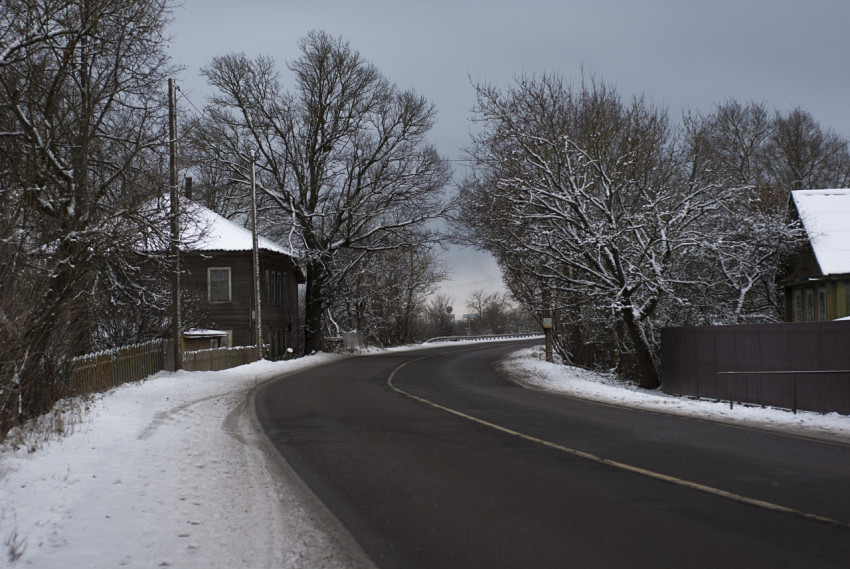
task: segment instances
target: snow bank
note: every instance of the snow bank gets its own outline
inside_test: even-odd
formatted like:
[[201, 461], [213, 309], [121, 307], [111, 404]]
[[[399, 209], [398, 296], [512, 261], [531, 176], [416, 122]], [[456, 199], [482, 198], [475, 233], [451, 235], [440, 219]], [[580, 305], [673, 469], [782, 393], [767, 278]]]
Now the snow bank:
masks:
[[545, 362], [541, 346], [516, 352], [502, 363], [503, 368], [516, 382], [533, 388], [609, 404], [621, 405], [650, 411], [670, 413], [742, 426], [762, 428], [796, 436], [808, 437], [850, 444], [850, 417], [833, 413], [824, 415], [812, 412], [800, 411], [795, 415], [788, 410], [735, 405], [730, 411], [728, 402], [718, 402], [671, 396], [663, 393], [659, 390], [647, 391], [617, 379], [613, 375]]
[[360, 564], [347, 556], [338, 539], [305, 509], [290, 485], [283, 489], [278, 465], [263, 449], [250, 406], [250, 391], [257, 385], [281, 373], [326, 362], [339, 356], [325, 354], [286, 362], [260, 362], [219, 372], [194, 372], [164, 373], [148, 380], [118, 388], [96, 400], [82, 425], [66, 438], [47, 444], [35, 453], [6, 450], [0, 458], [0, 567], [15, 549], [24, 553], [13, 566], [110, 568], [123, 567], [346, 567]]

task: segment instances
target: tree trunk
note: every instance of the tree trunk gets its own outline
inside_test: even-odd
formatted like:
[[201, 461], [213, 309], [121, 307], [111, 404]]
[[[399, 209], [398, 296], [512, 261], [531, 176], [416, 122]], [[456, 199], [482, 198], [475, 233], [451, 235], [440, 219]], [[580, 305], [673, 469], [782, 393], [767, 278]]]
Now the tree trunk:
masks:
[[322, 292], [325, 276], [325, 270], [320, 262], [310, 262], [307, 266], [306, 301], [305, 306], [305, 354], [322, 351], [323, 346], [322, 325], [323, 301]]
[[646, 339], [640, 329], [640, 324], [636, 320], [631, 311], [631, 306], [626, 306], [626, 309], [621, 312], [626, 331], [634, 349], [635, 353], [637, 372], [640, 387], [646, 389], [656, 389], [660, 384], [657, 371], [654, 364], [650, 348], [646, 343]]

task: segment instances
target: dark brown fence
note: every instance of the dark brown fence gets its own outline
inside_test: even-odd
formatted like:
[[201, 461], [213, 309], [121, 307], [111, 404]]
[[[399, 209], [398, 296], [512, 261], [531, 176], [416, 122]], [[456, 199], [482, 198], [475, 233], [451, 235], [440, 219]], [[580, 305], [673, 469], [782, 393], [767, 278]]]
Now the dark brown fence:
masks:
[[795, 409], [850, 414], [850, 321], [820, 322], [669, 328], [662, 330], [662, 390], [671, 394]]

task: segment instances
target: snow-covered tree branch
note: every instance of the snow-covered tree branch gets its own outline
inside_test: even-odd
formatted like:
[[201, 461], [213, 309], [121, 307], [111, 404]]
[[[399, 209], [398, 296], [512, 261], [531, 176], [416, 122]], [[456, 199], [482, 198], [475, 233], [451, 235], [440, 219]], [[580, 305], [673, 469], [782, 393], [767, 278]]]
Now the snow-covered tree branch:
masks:
[[[2, 261], [0, 268], [0, 358], [4, 380], [8, 369], [16, 368], [23, 413], [36, 413], [51, 403], [61, 379], [56, 371], [65, 359], [111, 342], [103, 333], [114, 326], [104, 320], [130, 306], [146, 306], [149, 314], [157, 294], [141, 269], [157, 259], [136, 246], [157, 229], [155, 222], [163, 217], [151, 214], [151, 202], [165, 186], [160, 153], [166, 142], [164, 80], [174, 70], [164, 51], [164, 29], [170, 17], [169, 0], [4, 1], [0, 20], [0, 190]], [[5, 387], [1, 387], [4, 420], [9, 419]]]
[[751, 187], [740, 175], [751, 168], [742, 157], [736, 160], [734, 171], [715, 168], [696, 139], [671, 126], [666, 111], [638, 97], [625, 102], [611, 86], [587, 77], [575, 88], [555, 74], [538, 78], [521, 78], [506, 90], [478, 84], [475, 117], [478, 126], [470, 152], [477, 165], [461, 188], [463, 239], [495, 254], [513, 294], [540, 315], [547, 308], [559, 313], [559, 352], [574, 360], [585, 344], [597, 344], [599, 354], [630, 354], [630, 372], [647, 388], [658, 386], [658, 332], [662, 326], [695, 323], [700, 319], [725, 322], [767, 317], [765, 304], [758, 300], [784, 252], [794, 244], [794, 229], [748, 203]]

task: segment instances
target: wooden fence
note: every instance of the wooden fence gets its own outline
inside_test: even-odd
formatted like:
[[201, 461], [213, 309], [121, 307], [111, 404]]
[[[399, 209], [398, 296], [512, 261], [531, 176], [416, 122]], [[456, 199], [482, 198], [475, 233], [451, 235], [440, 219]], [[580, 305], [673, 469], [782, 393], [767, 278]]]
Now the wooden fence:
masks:
[[663, 329], [661, 339], [662, 365], [662, 390], [671, 394], [795, 409], [850, 414], [850, 321], [816, 322], [670, 328]]
[[125, 383], [140, 380], [165, 369], [166, 356], [169, 346], [166, 340], [156, 340], [150, 342], [104, 351], [75, 358], [70, 361], [67, 385], [71, 395], [102, 392]]
[[[102, 392], [129, 382], [138, 381], [164, 370], [172, 370], [173, 349], [171, 340], [155, 340], [146, 343], [124, 347], [74, 358], [69, 363], [67, 374], [67, 390], [70, 395], [77, 395]], [[188, 371], [217, 371], [257, 361], [257, 351], [255, 347], [236, 347], [184, 352], [184, 368]]]
[[210, 349], [188, 352], [184, 352], [184, 369], [191, 371], [216, 371], [230, 368], [250, 363], [257, 361], [257, 350], [256, 346], [248, 346], [244, 347]]

